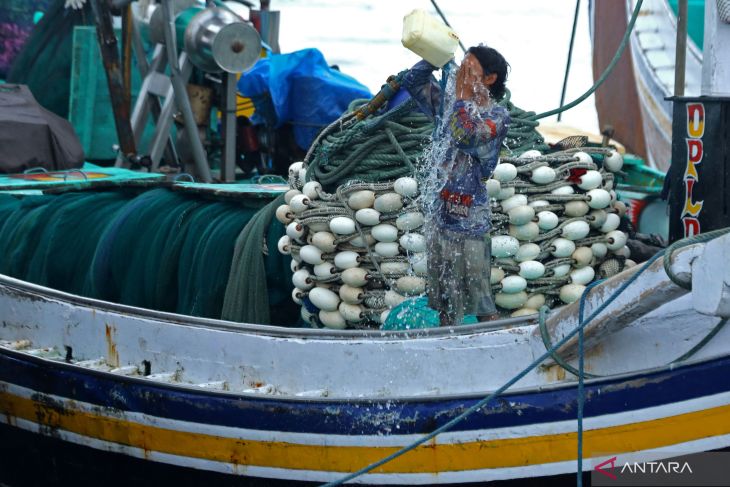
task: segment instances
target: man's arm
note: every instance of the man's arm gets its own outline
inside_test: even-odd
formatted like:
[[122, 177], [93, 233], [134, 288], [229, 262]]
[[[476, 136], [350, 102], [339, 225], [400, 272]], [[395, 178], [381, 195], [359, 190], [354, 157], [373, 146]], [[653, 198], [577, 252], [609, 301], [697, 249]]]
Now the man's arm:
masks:
[[421, 60], [410, 69], [406, 74], [402, 82], [402, 88], [405, 88], [417, 103], [422, 111], [431, 118], [434, 118], [437, 112], [441, 96], [441, 91], [439, 85], [432, 76], [433, 71], [439, 68], [432, 65], [425, 60]]

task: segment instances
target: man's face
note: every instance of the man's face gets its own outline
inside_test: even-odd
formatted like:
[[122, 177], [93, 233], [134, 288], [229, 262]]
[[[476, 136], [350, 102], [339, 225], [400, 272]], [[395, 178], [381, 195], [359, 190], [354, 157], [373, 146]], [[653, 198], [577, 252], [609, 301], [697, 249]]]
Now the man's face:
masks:
[[496, 74], [485, 75], [480, 63], [473, 54], [467, 53], [462, 61], [457, 73], [456, 86], [456, 94], [458, 99], [474, 99], [488, 97], [488, 89], [496, 80]]

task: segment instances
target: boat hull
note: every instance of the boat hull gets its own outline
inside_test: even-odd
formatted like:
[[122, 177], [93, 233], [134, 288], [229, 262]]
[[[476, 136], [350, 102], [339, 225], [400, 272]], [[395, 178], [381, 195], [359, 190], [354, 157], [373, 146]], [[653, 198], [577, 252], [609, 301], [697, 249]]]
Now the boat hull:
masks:
[[[38, 435], [106, 452], [186, 468], [254, 478], [323, 482], [337, 479], [391, 453], [452, 419], [477, 401], [478, 397], [359, 400], [295, 399], [246, 396], [194, 390], [173, 385], [155, 384], [134, 377], [119, 377], [4, 350], [0, 353], [0, 423]], [[441, 436], [363, 477], [363, 482], [375, 484], [420, 484], [463, 483], [564, 474], [576, 470], [576, 388], [567, 386], [508, 393]], [[593, 459], [642, 452], [641, 458], [652, 459], [727, 447], [730, 443], [730, 356], [685, 366], [591, 382], [586, 385], [584, 452], [588, 471]]]

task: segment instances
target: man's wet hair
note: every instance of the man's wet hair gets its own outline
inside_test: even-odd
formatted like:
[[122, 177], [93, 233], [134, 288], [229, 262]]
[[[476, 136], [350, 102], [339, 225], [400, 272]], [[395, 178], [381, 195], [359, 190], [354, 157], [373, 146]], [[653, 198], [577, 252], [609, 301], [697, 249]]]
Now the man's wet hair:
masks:
[[502, 55], [495, 49], [482, 45], [470, 47], [467, 52], [475, 56], [479, 62], [484, 72], [485, 76], [491, 74], [497, 74], [497, 78], [495, 82], [490, 88], [490, 93], [495, 100], [501, 100], [505, 94], [507, 77], [509, 65]]

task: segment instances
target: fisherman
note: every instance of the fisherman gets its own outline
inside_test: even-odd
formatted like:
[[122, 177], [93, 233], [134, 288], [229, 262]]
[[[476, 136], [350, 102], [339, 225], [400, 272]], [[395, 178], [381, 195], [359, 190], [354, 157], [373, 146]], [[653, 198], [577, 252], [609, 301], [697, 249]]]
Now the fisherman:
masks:
[[[501, 147], [510, 123], [509, 112], [497, 103], [505, 95], [505, 84], [509, 65], [498, 50], [482, 45], [469, 48], [457, 72], [455, 83], [448, 84], [444, 94], [431, 74], [437, 68], [426, 61], [421, 61], [408, 71], [403, 80], [403, 85], [426, 114], [436, 119], [437, 128], [432, 143], [432, 162], [436, 167], [438, 183], [430, 217], [428, 232], [428, 287], [429, 305], [439, 312], [441, 326], [460, 324], [465, 314], [477, 315], [480, 321], [497, 318], [497, 314], [490, 283], [491, 255], [489, 232], [491, 228], [489, 199], [484, 182], [491, 176], [497, 164]], [[456, 68], [452, 60], [449, 66]]]

